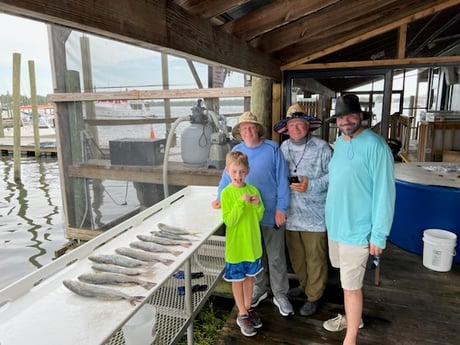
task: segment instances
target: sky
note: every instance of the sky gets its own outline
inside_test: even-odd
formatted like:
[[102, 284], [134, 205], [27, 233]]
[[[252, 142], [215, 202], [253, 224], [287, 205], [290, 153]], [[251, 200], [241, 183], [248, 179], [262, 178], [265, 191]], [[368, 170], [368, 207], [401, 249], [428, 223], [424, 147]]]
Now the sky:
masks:
[[[37, 94], [43, 96], [53, 93], [51, 67], [49, 51], [47, 25], [44, 23], [10, 15], [0, 14], [0, 94], [12, 94], [12, 77], [13, 53], [21, 53], [21, 65], [20, 88], [22, 95], [30, 96], [30, 86], [28, 64], [29, 59], [34, 61], [35, 69]], [[162, 84], [161, 71], [161, 55], [157, 52], [133, 46], [123, 43], [91, 35], [86, 35], [90, 40], [93, 86], [99, 91], [114, 91], [132, 89], [141, 89], [145, 86], [149, 86], [149, 89], [160, 89]], [[186, 61], [182, 58], [169, 56], [168, 61], [170, 89], [193, 88], [197, 87]], [[74, 48], [67, 51], [67, 67], [81, 72], [80, 48], [79, 43], [82, 33], [74, 31], [68, 40], [67, 45]], [[243, 86], [243, 75], [233, 71], [226, 79], [225, 87]], [[194, 62], [195, 67], [204, 86], [207, 86], [207, 65]]]
[[4, 14], [0, 14], [0, 94], [12, 93], [13, 86], [12, 79], [13, 54], [17, 53], [21, 54], [21, 59], [20, 86], [21, 94], [30, 95], [30, 85], [29, 78], [28, 61], [34, 61], [36, 80], [37, 95], [45, 95], [52, 92], [52, 83], [47, 31], [46, 25], [42, 23], [30, 20]]

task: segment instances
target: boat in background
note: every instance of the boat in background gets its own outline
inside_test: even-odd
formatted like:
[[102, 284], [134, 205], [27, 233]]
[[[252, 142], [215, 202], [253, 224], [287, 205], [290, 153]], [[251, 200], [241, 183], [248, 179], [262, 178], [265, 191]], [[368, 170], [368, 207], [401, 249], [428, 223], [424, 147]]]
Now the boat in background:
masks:
[[130, 118], [135, 117], [148, 118], [152, 118], [156, 116], [152, 108], [147, 104], [145, 100], [112, 100], [108, 101], [96, 101], [95, 104], [96, 118]]

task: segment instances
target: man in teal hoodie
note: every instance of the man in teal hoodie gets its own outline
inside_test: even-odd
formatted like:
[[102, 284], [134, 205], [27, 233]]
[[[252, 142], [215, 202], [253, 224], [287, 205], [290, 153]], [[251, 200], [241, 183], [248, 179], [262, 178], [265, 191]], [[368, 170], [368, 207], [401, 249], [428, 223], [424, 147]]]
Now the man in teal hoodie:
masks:
[[362, 289], [366, 265], [369, 255], [379, 257], [386, 245], [386, 239], [389, 234], [393, 220], [395, 197], [394, 162], [389, 146], [383, 138], [362, 125], [362, 121], [370, 115], [361, 110], [359, 99], [356, 95], [350, 94], [338, 97], [332, 121], [336, 121], [337, 126], [341, 133], [334, 146], [334, 153], [329, 165], [329, 186], [325, 205], [326, 223], [328, 233], [329, 255], [332, 266], [340, 269], [340, 279], [344, 294], [345, 316], [340, 315], [323, 323], [324, 328], [330, 331], [339, 331], [346, 328], [347, 330], [343, 345], [356, 345], [358, 329], [363, 327], [362, 318], [363, 300]]

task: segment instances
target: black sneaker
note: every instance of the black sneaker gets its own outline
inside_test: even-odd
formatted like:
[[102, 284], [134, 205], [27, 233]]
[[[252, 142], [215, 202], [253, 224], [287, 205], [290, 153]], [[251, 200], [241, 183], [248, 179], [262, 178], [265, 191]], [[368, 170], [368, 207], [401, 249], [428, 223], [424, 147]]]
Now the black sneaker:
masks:
[[299, 314], [302, 316], [310, 316], [316, 313], [318, 306], [318, 301], [306, 301], [299, 310]]

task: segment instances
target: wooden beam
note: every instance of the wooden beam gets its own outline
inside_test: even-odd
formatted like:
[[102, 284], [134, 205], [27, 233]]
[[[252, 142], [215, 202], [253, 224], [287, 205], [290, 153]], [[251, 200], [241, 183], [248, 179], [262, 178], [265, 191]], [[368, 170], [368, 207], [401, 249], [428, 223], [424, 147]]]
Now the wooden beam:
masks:
[[405, 58], [406, 50], [406, 46], [407, 28], [407, 24], [404, 24], [399, 27], [398, 47], [397, 50], [397, 58], [399, 59], [403, 59]]
[[[151, 166], [140, 166], [110, 165], [110, 161], [98, 161], [79, 165], [69, 166], [68, 171], [69, 176], [94, 179], [107, 180], [115, 180], [139, 182], [148, 183], [163, 184], [163, 165]], [[222, 170], [218, 169], [196, 168], [190, 168], [179, 162], [169, 162], [168, 171], [168, 184], [177, 186], [198, 185], [206, 186], [213, 185], [217, 186], [221, 178]]]
[[242, 97], [250, 97], [251, 93], [251, 87], [236, 87], [234, 88], [220, 88], [198, 89], [179, 89], [142, 91], [136, 90], [120, 92], [107, 92], [85, 93], [57, 93], [46, 95], [49, 101], [58, 103], [61, 102], [88, 101], [124, 100], [167, 99], [196, 98]]
[[139, 1], [83, 0], [73, 1], [51, 0], [0, 0], [0, 11], [11, 14], [26, 17], [44, 22], [57, 24], [79, 30], [96, 34], [128, 43], [174, 55], [190, 58], [204, 63], [221, 65], [236, 71], [247, 72], [269, 78], [280, 79], [281, 75], [279, 68], [280, 61], [254, 48], [246, 42], [238, 39], [212, 26], [209, 22], [198, 17], [189, 15], [185, 10], [171, 1], [163, 0]]
[[444, 57], [422, 58], [389, 59], [381, 60], [353, 61], [349, 62], [325, 63], [313, 63], [297, 65], [290, 68], [287, 70], [308, 70], [331, 69], [349, 68], [372, 67], [383, 67], [387, 66], [402, 67], [410, 67], [415, 68], [414, 65], [424, 65], [425, 67], [449, 64], [460, 64], [460, 56], [442, 56]]
[[[253, 46], [266, 52], [275, 53], [298, 45], [305, 44], [304, 51], [290, 51], [291, 55], [297, 56], [305, 52], [310, 52], [313, 50], [307, 44], [312, 41], [324, 40], [330, 37], [331, 33], [339, 32], [343, 35], [351, 31], [354, 35], [357, 27], [365, 28], [369, 25], [378, 25], [375, 21], [381, 18], [381, 12], [385, 7], [392, 6], [394, 7], [397, 0], [356, 0], [351, 2], [347, 1], [342, 1], [334, 5], [328, 7], [319, 12], [315, 12], [298, 20], [290, 25], [284, 26], [270, 32], [257, 39], [250, 41]], [[363, 16], [364, 13], [371, 14], [376, 18], [369, 18], [370, 16]], [[328, 46], [333, 44], [333, 42], [327, 41], [323, 43]]]
[[[385, 18], [390, 22], [380, 21], [376, 21], [374, 27], [370, 29], [368, 27], [362, 31], [357, 31], [347, 36], [345, 34], [343, 41], [331, 46], [329, 42], [323, 42], [323, 49], [315, 48], [315, 50], [312, 54], [297, 58], [296, 58], [281, 66], [281, 71], [288, 70], [297, 65], [305, 63], [337, 51], [378, 35], [397, 28], [403, 25], [445, 9], [456, 5], [460, 3], [460, 0], [448, 0], [446, 1], [431, 1], [435, 5], [410, 14], [409, 10], [407, 10], [403, 13], [403, 16], [398, 19], [393, 16], [392, 18]], [[299, 51], [303, 52], [308, 51], [302, 48], [312, 44], [311, 42], [307, 42], [302, 45], [298, 43], [293, 47], [293, 51]]]
[[340, 1], [338, 0], [312, 0], [308, 1], [302, 0], [294, 1], [276, 1], [271, 3], [270, 6], [265, 6], [246, 15], [222, 25], [221, 29], [245, 40], [251, 40], [258, 36], [283, 26], [323, 9]]
[[250, 1], [248, 0], [188, 0], [174, 0], [174, 4], [175, 3], [183, 8], [188, 12], [193, 15], [198, 16], [202, 18], [207, 19], [220, 15], [224, 13], [240, 6]]

